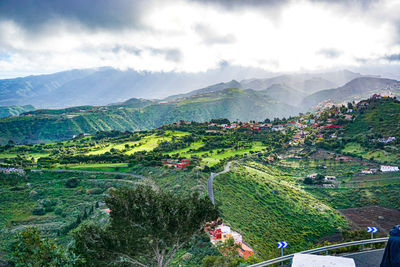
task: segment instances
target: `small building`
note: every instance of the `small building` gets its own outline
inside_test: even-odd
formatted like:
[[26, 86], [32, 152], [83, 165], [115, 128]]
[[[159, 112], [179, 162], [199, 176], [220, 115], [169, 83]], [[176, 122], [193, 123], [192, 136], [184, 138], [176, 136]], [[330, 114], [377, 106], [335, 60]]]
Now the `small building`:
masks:
[[388, 143], [396, 140], [396, 137], [390, 137], [386, 138], [380, 138], [379, 137], [378, 142], [383, 143]]
[[336, 176], [325, 176], [324, 180], [327, 181], [331, 181], [329, 182], [336, 181]]
[[25, 173], [24, 169], [16, 168], [10, 167], [12, 168], [0, 168], [0, 172], [4, 173], [5, 174], [12, 174], [12, 173], [20, 175], [24, 175]]
[[162, 161], [163, 165], [168, 166], [172, 166], [176, 168], [182, 168], [187, 166], [190, 165], [191, 161], [190, 159], [183, 159], [183, 161], [182, 159], [180, 163], [179, 160], [172, 160]]
[[250, 256], [254, 254], [254, 250], [250, 248], [250, 246], [243, 242], [243, 239], [241, 234], [231, 230], [231, 228], [222, 224], [218, 226], [213, 230], [209, 229], [205, 229], [205, 231], [209, 234], [211, 242], [211, 243], [216, 244], [219, 242], [224, 242], [229, 239], [233, 237], [235, 244], [239, 244], [241, 246], [236, 250], [238, 250], [238, 254], [245, 259]]
[[285, 130], [284, 125], [274, 125], [273, 127], [272, 125], [272, 130], [275, 131], [281, 131]]
[[373, 172], [369, 169], [365, 169], [367, 170], [362, 170], [361, 173], [364, 174], [373, 174]]
[[250, 256], [254, 254], [254, 250], [250, 248], [247, 244], [242, 242], [241, 245], [240, 249], [239, 247], [238, 250], [239, 256], [244, 257], [242, 258], [246, 259]]
[[395, 172], [399, 171], [399, 168], [397, 166], [381, 165], [380, 169], [382, 173], [383, 172]]
[[353, 118], [353, 116], [348, 114], [347, 113], [344, 117], [345, 120], [347, 120], [351, 121]]

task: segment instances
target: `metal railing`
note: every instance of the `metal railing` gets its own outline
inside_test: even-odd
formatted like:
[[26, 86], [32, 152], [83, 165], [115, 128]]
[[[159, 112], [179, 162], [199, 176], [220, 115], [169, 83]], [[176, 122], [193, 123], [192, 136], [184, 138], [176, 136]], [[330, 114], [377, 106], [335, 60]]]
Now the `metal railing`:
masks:
[[379, 243], [386, 242], [388, 241], [388, 237], [383, 237], [385, 238], [380, 238], [363, 240], [344, 243], [336, 244], [328, 246], [312, 249], [296, 253], [273, 259], [269, 260], [249, 266], [250, 267], [254, 267], [267, 266], [272, 264], [279, 263], [289, 260], [293, 258], [295, 254], [311, 254], [323, 252], [326, 252], [326, 255], [328, 255], [328, 251], [331, 250], [341, 248], [354, 246], [361, 245], [361, 249], [363, 250], [364, 249], [364, 245], [369, 244]]

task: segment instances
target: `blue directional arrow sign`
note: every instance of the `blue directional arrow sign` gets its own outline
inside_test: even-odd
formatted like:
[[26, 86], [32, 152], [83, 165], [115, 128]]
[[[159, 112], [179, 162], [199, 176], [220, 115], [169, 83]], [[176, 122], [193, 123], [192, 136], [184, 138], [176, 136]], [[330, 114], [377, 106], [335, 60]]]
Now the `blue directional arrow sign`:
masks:
[[277, 248], [286, 248], [288, 246], [288, 242], [286, 241], [282, 242], [278, 242], [277, 244]]
[[367, 227], [367, 232], [372, 233], [377, 233], [378, 232], [378, 228], [376, 227]]

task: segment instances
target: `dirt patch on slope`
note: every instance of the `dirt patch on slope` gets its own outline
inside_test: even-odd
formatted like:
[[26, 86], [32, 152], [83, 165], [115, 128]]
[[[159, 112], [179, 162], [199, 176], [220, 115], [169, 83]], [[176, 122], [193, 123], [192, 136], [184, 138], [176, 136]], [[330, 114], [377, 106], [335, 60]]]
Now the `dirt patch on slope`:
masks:
[[392, 227], [400, 224], [400, 211], [396, 209], [379, 206], [364, 206], [366, 207], [352, 208], [339, 210], [339, 212], [347, 218], [351, 223], [351, 230], [362, 230], [369, 226], [379, 228], [379, 236], [386, 236], [389, 232]]

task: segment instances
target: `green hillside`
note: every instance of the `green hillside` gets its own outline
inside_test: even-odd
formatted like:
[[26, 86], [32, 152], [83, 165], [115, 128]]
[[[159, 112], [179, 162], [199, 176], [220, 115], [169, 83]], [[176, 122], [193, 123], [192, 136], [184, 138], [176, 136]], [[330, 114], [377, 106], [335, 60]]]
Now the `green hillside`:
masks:
[[14, 106], [0, 106], [0, 118], [11, 116], [17, 116], [22, 113], [32, 111], [36, 109], [31, 105], [27, 105], [21, 106], [16, 105]]
[[378, 135], [386, 137], [391, 136], [400, 136], [400, 102], [394, 100], [390, 98], [385, 98], [378, 101], [368, 101], [368, 106], [365, 108], [359, 108], [359, 111], [355, 119], [349, 126], [346, 131], [348, 135], [366, 135], [371, 134]]
[[[354, 121], [348, 124], [344, 133], [344, 139], [342, 151], [348, 153], [356, 155], [366, 159], [376, 160], [383, 163], [399, 163], [400, 159], [398, 151], [400, 147], [400, 126], [399, 122], [400, 118], [400, 102], [391, 98], [383, 98], [381, 99], [371, 99], [362, 102], [356, 106]], [[397, 139], [386, 143], [381, 140], [385, 140], [391, 136]]]
[[217, 203], [222, 211], [224, 221], [243, 234], [245, 240], [258, 251], [263, 258], [271, 258], [280, 256], [280, 250], [276, 249], [276, 243], [280, 241], [289, 241], [288, 253], [298, 252], [312, 246], [320, 237], [328, 235], [346, 228], [347, 224], [343, 218], [333, 209], [313, 197], [298, 187], [294, 186], [290, 177], [271, 167], [265, 167], [255, 164], [256, 168], [235, 164], [231, 172], [217, 177], [214, 183]]
[[231, 120], [238, 120], [245, 121], [254, 120], [261, 121], [267, 118], [282, 117], [296, 114], [296, 108], [273, 100], [264, 94], [252, 90], [226, 89], [221, 91], [201, 94], [165, 103], [160, 102], [151, 104], [130, 100], [119, 105], [97, 107], [89, 106], [55, 110], [38, 110], [31, 115], [0, 119], [0, 143], [5, 143], [10, 139], [17, 142], [36, 143], [56, 141], [68, 139], [81, 133], [94, 133], [98, 131], [109, 131], [113, 130], [126, 131], [148, 130], [181, 120], [192, 121], [205, 121], [215, 118], [225, 117]]

